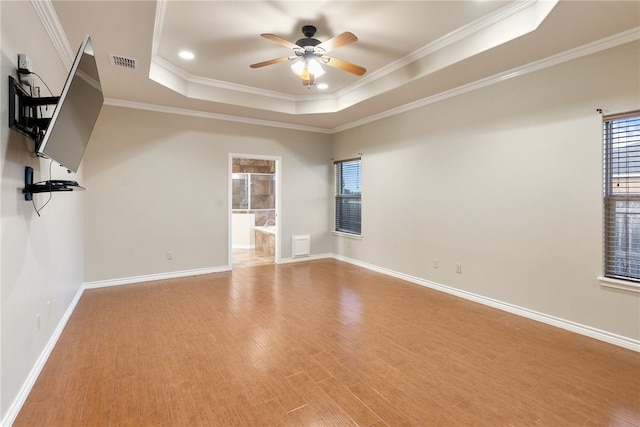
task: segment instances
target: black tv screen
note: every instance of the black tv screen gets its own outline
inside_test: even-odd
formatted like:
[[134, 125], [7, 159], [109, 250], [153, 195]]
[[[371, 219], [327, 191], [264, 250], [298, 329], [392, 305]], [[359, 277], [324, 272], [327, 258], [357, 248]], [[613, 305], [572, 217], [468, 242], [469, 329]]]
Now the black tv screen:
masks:
[[37, 149], [37, 155], [55, 160], [70, 171], [77, 172], [104, 100], [91, 40], [87, 34], [84, 39], [78, 51], [50, 121]]

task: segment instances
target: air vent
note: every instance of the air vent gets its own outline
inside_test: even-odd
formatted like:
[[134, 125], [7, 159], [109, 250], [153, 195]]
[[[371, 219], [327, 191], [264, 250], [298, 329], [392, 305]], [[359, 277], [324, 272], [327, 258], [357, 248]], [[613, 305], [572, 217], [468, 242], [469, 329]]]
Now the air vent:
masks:
[[125, 68], [132, 69], [136, 70], [136, 60], [134, 59], [118, 55], [110, 54], [110, 60], [112, 65]]

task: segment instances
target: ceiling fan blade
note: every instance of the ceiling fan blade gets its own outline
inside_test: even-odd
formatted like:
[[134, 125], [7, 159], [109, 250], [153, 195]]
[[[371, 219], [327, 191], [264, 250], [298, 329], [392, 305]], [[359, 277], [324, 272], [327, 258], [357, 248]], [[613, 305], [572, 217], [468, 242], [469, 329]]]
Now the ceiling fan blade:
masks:
[[283, 58], [279, 58], [266, 61], [250, 65], [251, 68], [258, 68], [278, 63], [284, 62], [289, 60], [289, 57], [281, 57]]
[[345, 32], [338, 35], [324, 42], [320, 43], [317, 47], [322, 49], [326, 52], [328, 52], [339, 47], [353, 43], [357, 41], [358, 39], [353, 33], [349, 32]]
[[262, 37], [269, 40], [273, 41], [285, 47], [292, 49], [298, 49], [301, 47], [297, 45], [282, 38], [278, 36], [273, 34], [265, 33], [266, 34], [261, 34]]
[[321, 61], [325, 64], [338, 69], [349, 72], [356, 75], [361, 76], [366, 73], [366, 69], [360, 66], [332, 57], [328, 57], [324, 56], [321, 58], [325, 61]]

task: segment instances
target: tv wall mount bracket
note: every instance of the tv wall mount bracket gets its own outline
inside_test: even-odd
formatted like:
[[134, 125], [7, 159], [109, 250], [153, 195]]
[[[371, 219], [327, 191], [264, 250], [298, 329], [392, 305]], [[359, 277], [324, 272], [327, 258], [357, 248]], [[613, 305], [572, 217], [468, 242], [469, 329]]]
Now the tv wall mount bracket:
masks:
[[36, 151], [49, 124], [52, 119], [40, 117], [38, 109], [43, 106], [57, 105], [61, 97], [34, 97], [27, 93], [17, 79], [10, 75], [8, 92], [9, 96], [8, 104], [9, 114], [9, 127], [18, 131], [34, 140], [36, 144]]
[[[27, 136], [35, 141], [37, 151], [45, 131], [50, 123], [51, 119], [40, 117], [38, 109], [43, 106], [57, 105], [61, 97], [34, 97], [27, 93], [17, 79], [9, 75], [9, 127]], [[34, 169], [26, 165], [24, 181], [25, 185], [23, 192], [25, 200], [31, 201], [35, 193], [85, 190], [76, 181], [66, 180], [51, 180], [33, 183]]]

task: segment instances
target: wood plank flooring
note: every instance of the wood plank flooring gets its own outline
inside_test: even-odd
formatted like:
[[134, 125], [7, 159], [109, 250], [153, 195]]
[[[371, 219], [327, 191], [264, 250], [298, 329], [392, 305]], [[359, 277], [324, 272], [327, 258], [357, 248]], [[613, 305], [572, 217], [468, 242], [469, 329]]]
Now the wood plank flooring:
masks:
[[640, 422], [640, 354], [333, 260], [318, 261], [237, 269], [231, 272], [85, 291], [13, 426], [511, 426], [637, 426]]

